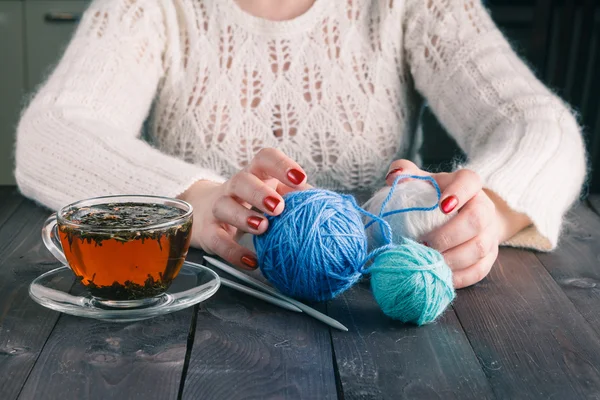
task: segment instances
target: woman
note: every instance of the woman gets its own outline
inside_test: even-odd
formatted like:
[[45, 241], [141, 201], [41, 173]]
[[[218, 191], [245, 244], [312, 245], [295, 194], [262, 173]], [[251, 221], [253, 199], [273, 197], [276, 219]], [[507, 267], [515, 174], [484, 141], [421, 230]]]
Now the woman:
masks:
[[[15, 176], [23, 193], [54, 209], [78, 199], [107, 194], [136, 193], [181, 197], [195, 208], [193, 243], [241, 268], [256, 269], [256, 257], [233, 240], [238, 232], [262, 234], [269, 224], [262, 214], [279, 215], [284, 208], [283, 193], [312, 185], [334, 189], [377, 188], [400, 173], [427, 174], [409, 160], [418, 142], [414, 134], [422, 95], [468, 156], [466, 164], [453, 172], [434, 175], [443, 191], [440, 207], [444, 212], [460, 211], [445, 225], [420, 239], [443, 253], [453, 271], [456, 288], [472, 285], [485, 277], [497, 256], [499, 243], [551, 251], [557, 244], [563, 215], [576, 199], [585, 176], [585, 158], [579, 126], [566, 106], [537, 80], [512, 50], [478, 0], [96, 0], [89, 8], [58, 66], [27, 108], [18, 127]], [[149, 114], [151, 146], [140, 138], [143, 124]]]

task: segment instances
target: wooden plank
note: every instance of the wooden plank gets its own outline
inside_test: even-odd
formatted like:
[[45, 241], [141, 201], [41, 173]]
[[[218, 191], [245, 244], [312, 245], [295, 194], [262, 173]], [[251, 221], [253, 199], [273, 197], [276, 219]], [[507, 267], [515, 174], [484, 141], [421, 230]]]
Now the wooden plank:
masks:
[[495, 398], [486, 377], [453, 310], [449, 310], [433, 324], [421, 327], [402, 324], [386, 317], [380, 310], [374, 300], [367, 282], [362, 282], [328, 304], [329, 315], [348, 325], [349, 332], [332, 332], [334, 351], [343, 399], [478, 399]]
[[[29, 374], [60, 314], [48, 310], [34, 303], [28, 296], [28, 284], [39, 275], [55, 267], [55, 260], [42, 244], [40, 233], [43, 222], [50, 212], [38, 207], [30, 201], [13, 197], [13, 203], [3, 203], [0, 214], [10, 214], [0, 229], [0, 398], [8, 400], [16, 398]], [[5, 212], [15, 206], [16, 202], [20, 204], [15, 212]]]
[[[460, 321], [480, 361], [497, 397], [511, 399], [549, 399], [594, 398], [600, 391], [600, 339], [532, 252], [514, 249], [502, 249], [499, 258], [488, 277], [478, 285], [460, 291], [454, 306]], [[578, 262], [575, 257], [571, 262]]]
[[224, 287], [212, 298], [200, 305], [195, 338], [183, 392], [183, 399], [245, 399], [249, 398], [264, 399], [276, 398], [305, 399], [337, 399], [329, 329], [324, 325], [303, 314], [287, 311]]
[[600, 217], [588, 207], [581, 205], [568, 214], [564, 230], [559, 247], [553, 253], [541, 253], [536, 255], [554, 279], [560, 286], [570, 300], [600, 336], [600, 290]]
[[176, 399], [179, 387], [186, 350], [187, 333], [193, 307], [182, 311], [148, 320], [131, 323], [111, 323], [64, 315], [59, 320], [22, 391], [20, 399], [34, 399], [40, 392], [49, 398], [68, 399]]
[[600, 195], [593, 195], [588, 198], [589, 207], [590, 206], [592, 210], [594, 210], [599, 216], [600, 214]]
[[135, 399], [174, 399], [178, 398], [187, 347], [187, 337], [194, 310], [190, 308], [181, 311], [147, 320], [130, 323], [112, 323], [64, 315], [59, 320], [22, 391], [20, 398], [26, 399], [35, 398], [37, 393], [45, 393], [49, 398], [72, 399], [108, 399], [112, 398]]

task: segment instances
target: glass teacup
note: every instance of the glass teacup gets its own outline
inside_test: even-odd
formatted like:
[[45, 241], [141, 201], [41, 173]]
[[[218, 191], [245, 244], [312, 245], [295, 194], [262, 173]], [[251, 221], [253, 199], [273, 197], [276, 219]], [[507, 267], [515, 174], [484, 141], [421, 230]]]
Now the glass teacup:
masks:
[[79, 201], [63, 208], [47, 220], [42, 231], [42, 235], [45, 245], [60, 262], [69, 266], [81, 283], [100, 304], [109, 307], [125, 308], [149, 305], [167, 290], [179, 272], [187, 255], [191, 238], [192, 206], [184, 201], [170, 198], [150, 196], [106, 196]]

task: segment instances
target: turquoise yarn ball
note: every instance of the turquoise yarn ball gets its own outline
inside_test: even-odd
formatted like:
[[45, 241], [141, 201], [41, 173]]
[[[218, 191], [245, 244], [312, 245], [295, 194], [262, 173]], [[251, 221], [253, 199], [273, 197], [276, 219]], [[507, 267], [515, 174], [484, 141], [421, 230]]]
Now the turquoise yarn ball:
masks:
[[268, 216], [269, 227], [266, 233], [253, 237], [254, 244], [260, 268], [264, 276], [282, 293], [295, 298], [312, 301], [325, 301], [333, 298], [353, 285], [362, 275], [362, 267], [367, 254], [367, 242], [364, 225], [356, 203], [353, 197], [325, 190], [311, 189], [311, 190], [292, 192], [284, 196], [285, 206], [283, 213], [276, 217]]
[[368, 270], [371, 274], [371, 283], [373, 295], [383, 312], [388, 316], [394, 319], [419, 325], [427, 324], [432, 322], [445, 311], [455, 297], [452, 278], [452, 272], [439, 252], [411, 240], [405, 239], [402, 244], [379, 254], [375, 259], [372, 266]]
[[[392, 243], [393, 228], [385, 219], [384, 208], [392, 198], [393, 192], [383, 201], [379, 215], [360, 209], [353, 197], [326, 190], [313, 189], [305, 191], [292, 192], [284, 197], [286, 204], [283, 213], [277, 217], [267, 216], [269, 227], [266, 233], [253, 238], [260, 268], [264, 276], [282, 293], [295, 298], [312, 301], [322, 301], [332, 299], [352, 286], [365, 274], [371, 274], [372, 291], [377, 302], [384, 313], [393, 319], [423, 325], [434, 321], [453, 301], [455, 294], [452, 281], [452, 273], [439, 252], [406, 238], [399, 238], [399, 243]], [[366, 225], [381, 230], [384, 243], [368, 254], [367, 239], [362, 214], [369, 216], [373, 220]], [[429, 207], [415, 207], [389, 211], [388, 216], [395, 213], [434, 210], [436, 205]], [[432, 181], [439, 196], [439, 188]]]

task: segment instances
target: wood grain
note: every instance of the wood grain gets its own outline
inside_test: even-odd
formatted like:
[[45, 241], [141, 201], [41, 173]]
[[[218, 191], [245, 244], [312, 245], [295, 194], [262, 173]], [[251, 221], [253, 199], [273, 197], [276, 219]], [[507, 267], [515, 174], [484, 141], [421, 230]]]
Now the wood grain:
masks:
[[[600, 341], [592, 328], [582, 316], [532, 252], [514, 249], [502, 249], [498, 260], [488, 277], [476, 286], [459, 291], [455, 306], [458, 317], [480, 361], [497, 397], [511, 399], [559, 399], [596, 398], [600, 392]], [[576, 263], [578, 258], [573, 258], [572, 262]]]
[[587, 207], [579, 206], [567, 215], [565, 226], [559, 246], [553, 253], [541, 253], [537, 256], [577, 309], [600, 336], [600, 217]]
[[42, 273], [56, 267], [55, 260], [42, 244], [40, 235], [42, 224], [50, 212], [38, 207], [28, 200], [15, 196], [8, 199], [4, 196], [0, 203], [0, 221], [4, 220], [0, 229], [0, 398], [7, 400], [16, 398], [29, 374], [60, 314], [41, 307], [29, 298], [28, 289], [30, 282]]
[[223, 287], [215, 296], [200, 306], [195, 337], [183, 394], [183, 399], [337, 399], [329, 330], [326, 326], [303, 314], [287, 311]]
[[177, 399], [187, 348], [187, 336], [193, 313], [193, 307], [181, 311], [147, 320], [130, 323], [112, 323], [66, 315], [62, 315], [50, 337], [23, 390], [20, 398], [27, 399], [34, 398], [39, 393], [46, 393], [50, 398], [71, 399]]
[[362, 282], [328, 304], [329, 315], [348, 325], [349, 332], [332, 332], [336, 363], [344, 399], [485, 399], [494, 397], [485, 375], [452, 309], [448, 310], [435, 324], [421, 327], [406, 325], [390, 319], [383, 314], [374, 300], [367, 282]]
[[589, 197], [587, 201], [588, 201], [589, 206], [596, 214], [600, 216], [600, 195], [593, 195]]
[[48, 398], [67, 399], [176, 399], [186, 351], [187, 328], [189, 326], [192, 308], [179, 312], [143, 321], [131, 323], [111, 323], [64, 315], [60, 318], [21, 393], [20, 399], [34, 399], [40, 393], [44, 393]]

